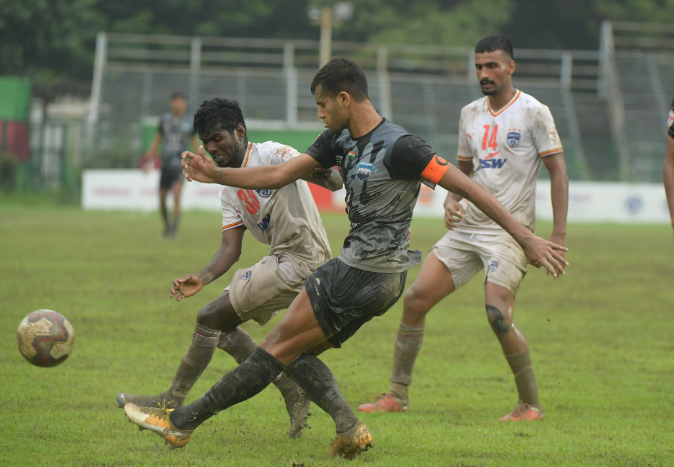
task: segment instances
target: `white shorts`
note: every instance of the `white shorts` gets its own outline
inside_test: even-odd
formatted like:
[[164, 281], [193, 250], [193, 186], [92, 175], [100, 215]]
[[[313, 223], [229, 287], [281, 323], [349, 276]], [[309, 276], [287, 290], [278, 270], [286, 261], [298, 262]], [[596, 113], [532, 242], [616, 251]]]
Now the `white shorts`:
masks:
[[249, 268], [238, 270], [234, 274], [231, 284], [224, 290], [229, 292], [230, 300], [234, 309], [241, 319], [245, 321], [253, 319], [261, 325], [266, 324], [270, 319], [282, 310], [287, 308], [301, 291], [304, 285], [304, 279], [298, 275], [292, 262], [281, 259], [275, 256], [266, 256], [260, 262]]
[[523, 250], [511, 236], [506, 233], [494, 235], [476, 234], [471, 234], [454, 231], [450, 231], [430, 249], [442, 263], [446, 265], [452, 276], [456, 289], [468, 282], [481, 268], [485, 270], [484, 282], [490, 282], [509, 289], [516, 296], [521, 281], [526, 273], [527, 260]]

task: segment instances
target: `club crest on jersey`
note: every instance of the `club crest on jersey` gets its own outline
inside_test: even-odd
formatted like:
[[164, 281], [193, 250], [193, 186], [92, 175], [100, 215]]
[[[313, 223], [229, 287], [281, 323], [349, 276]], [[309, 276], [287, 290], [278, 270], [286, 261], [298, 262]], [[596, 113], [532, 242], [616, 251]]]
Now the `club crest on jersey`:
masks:
[[374, 165], [369, 163], [361, 163], [355, 168], [357, 169], [356, 176], [359, 180], [364, 181], [370, 178], [372, 174], [376, 172]]
[[490, 266], [489, 267], [491, 273], [495, 272], [498, 268], [500, 264], [499, 260], [496, 258], [492, 258], [490, 262]]
[[259, 196], [263, 198], [267, 198], [271, 196], [272, 192], [271, 190], [267, 189], [258, 189], [260, 190], [255, 190]]
[[521, 133], [517, 131], [511, 131], [507, 133], [507, 142], [510, 147], [514, 147], [518, 145], [520, 141], [521, 137]]
[[239, 280], [247, 280], [251, 278], [252, 276], [252, 271], [246, 271], [240, 278]]

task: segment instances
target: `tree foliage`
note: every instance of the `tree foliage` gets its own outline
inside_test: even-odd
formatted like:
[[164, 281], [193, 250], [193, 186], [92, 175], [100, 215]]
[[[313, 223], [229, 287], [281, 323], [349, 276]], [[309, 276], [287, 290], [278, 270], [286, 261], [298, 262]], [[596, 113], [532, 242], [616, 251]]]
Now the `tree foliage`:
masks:
[[[100, 31], [231, 37], [260, 37], [318, 39], [318, 28], [309, 24], [306, 11], [309, 4], [332, 4], [335, 0], [161, 0], [0, 0], [0, 73], [34, 77], [47, 76], [88, 80], [91, 76], [96, 33]], [[503, 32], [511, 38], [515, 47], [596, 49], [598, 45], [599, 25], [603, 19], [674, 22], [674, 0], [352, 0], [355, 7], [354, 18], [333, 31], [335, 40], [448, 45], [471, 45], [484, 36]]]

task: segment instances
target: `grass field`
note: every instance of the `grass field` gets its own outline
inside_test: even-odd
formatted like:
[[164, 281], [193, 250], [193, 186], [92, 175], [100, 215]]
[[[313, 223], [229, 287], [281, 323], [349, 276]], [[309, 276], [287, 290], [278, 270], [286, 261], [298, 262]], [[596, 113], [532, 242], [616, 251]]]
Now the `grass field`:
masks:
[[[192, 466], [342, 465], [349, 461], [327, 458], [334, 427], [329, 417], [314, 406], [309, 429], [300, 440], [286, 440], [287, 414], [273, 386], [252, 400], [223, 412], [200, 428], [185, 449], [168, 451], [158, 436], [131, 426], [115, 403], [116, 392], [155, 393], [166, 389], [189, 342], [197, 310], [220, 293], [231, 277], [232, 271], [197, 295], [178, 304], [167, 299], [171, 279], [198, 270], [210, 260], [220, 241], [218, 213], [186, 213], [178, 242], [159, 241], [159, 216], [123, 213], [85, 213], [74, 207], [14, 207], [3, 204], [0, 208], [0, 324], [3, 338], [0, 342], [0, 465], [133, 466], [137, 465]], [[411, 410], [405, 414], [365, 414], [362, 418], [375, 437], [375, 448], [354, 462], [374, 466], [536, 466], [543, 465], [674, 466], [674, 424], [672, 394], [674, 386], [674, 247], [668, 226], [571, 226], [568, 233], [569, 273], [557, 282], [531, 267], [521, 289], [515, 316], [529, 342], [547, 419], [535, 424], [502, 424], [496, 420], [517, 405], [514, 381], [486, 319], [479, 277], [436, 307], [427, 320], [426, 336], [411, 389]], [[400, 302], [387, 315], [366, 325], [343, 349], [327, 352], [323, 358], [332, 369], [348, 402], [354, 407], [388, 388], [393, 340], [401, 312]], [[42, 308], [54, 309], [69, 318], [77, 333], [74, 353], [62, 366], [49, 369], [32, 367], [19, 355], [15, 338], [17, 325], [28, 312]], [[417, 219], [413, 225], [412, 246], [425, 252], [445, 232], [441, 222]], [[219, 350], [187, 401], [199, 396], [236, 363]], [[345, 216], [329, 215], [323, 218], [336, 255], [348, 226]], [[251, 265], [268, 251], [247, 234], [240, 266]], [[259, 341], [270, 328], [249, 323], [244, 327]], [[539, 234], [548, 235], [551, 225], [541, 224]], [[419, 268], [410, 271], [408, 287], [415, 278]]]

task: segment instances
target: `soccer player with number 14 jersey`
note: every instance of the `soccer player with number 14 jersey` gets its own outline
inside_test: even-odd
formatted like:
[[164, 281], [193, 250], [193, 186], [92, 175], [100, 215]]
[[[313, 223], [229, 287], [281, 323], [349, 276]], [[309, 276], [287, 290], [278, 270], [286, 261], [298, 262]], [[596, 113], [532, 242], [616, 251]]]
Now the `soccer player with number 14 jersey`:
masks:
[[[395, 342], [390, 391], [374, 403], [361, 405], [358, 410], [369, 412], [404, 412], [409, 408], [408, 389], [411, 383], [413, 367], [422, 343], [426, 315], [435, 304], [466, 283], [481, 269], [485, 269], [484, 282], [486, 311], [488, 320], [501, 345], [505, 357], [514, 375], [519, 397], [518, 406], [500, 421], [538, 420], [543, 417], [526, 337], [512, 319], [515, 299], [521, 281], [526, 273], [527, 260], [521, 247], [499, 225], [469, 202], [464, 210], [461, 196], [450, 192], [445, 203], [445, 223], [449, 231], [432, 249], [423, 265], [418, 278], [405, 295], [403, 315]], [[485, 96], [463, 108], [459, 128], [458, 168], [480, 185], [487, 188], [510, 213], [528, 230], [534, 232], [536, 184], [541, 160], [550, 174], [554, 223], [551, 242], [561, 245], [565, 244], [568, 184], [562, 146], [549, 109], [535, 99], [512, 86], [511, 79], [515, 66], [511, 42], [503, 36], [490, 36], [479, 42], [474, 50], [477, 76]]]

